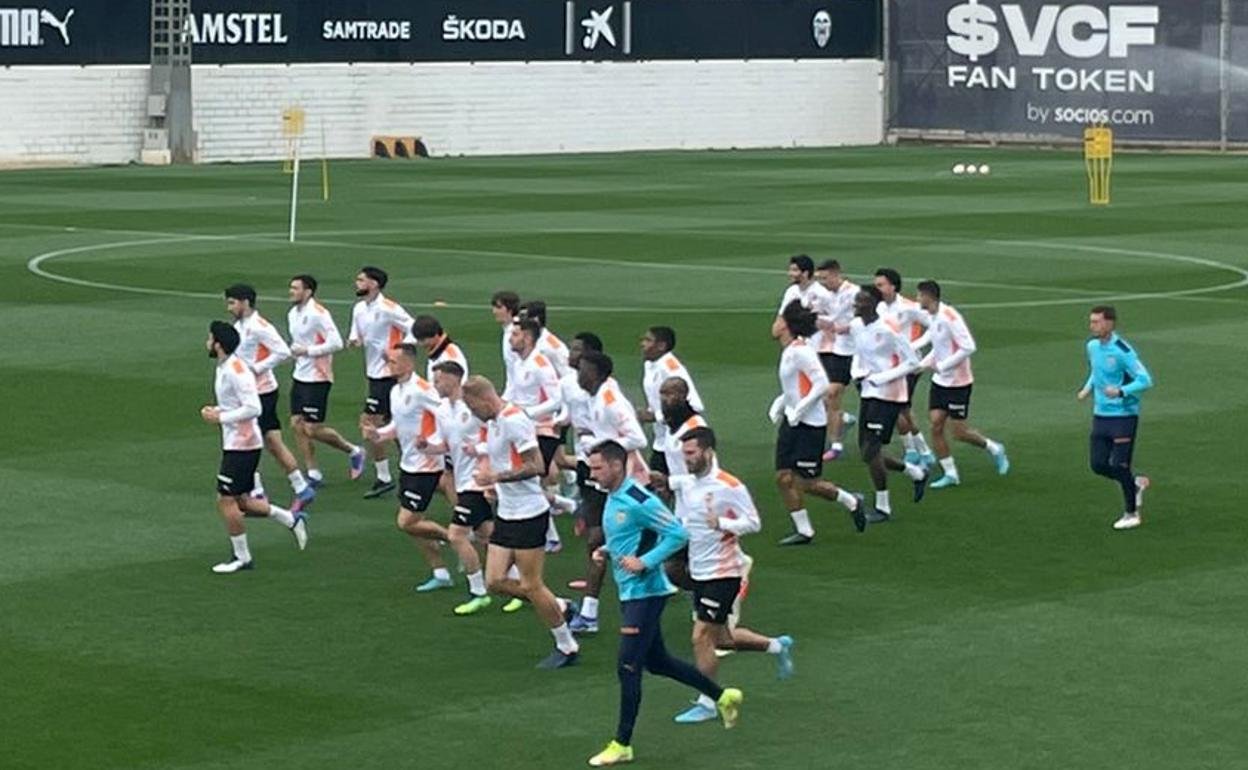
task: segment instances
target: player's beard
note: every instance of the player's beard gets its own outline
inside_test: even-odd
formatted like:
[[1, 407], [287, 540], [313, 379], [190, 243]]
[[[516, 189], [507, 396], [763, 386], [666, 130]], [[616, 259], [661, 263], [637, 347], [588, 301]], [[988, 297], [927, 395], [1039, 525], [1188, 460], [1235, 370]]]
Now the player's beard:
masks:
[[362, 297], [366, 296], [370, 292], [366, 289], [356, 289], [355, 296]]
[[670, 409], [664, 409], [664, 421], [671, 431], [675, 431], [685, 422], [696, 414], [688, 402], [684, 401]]

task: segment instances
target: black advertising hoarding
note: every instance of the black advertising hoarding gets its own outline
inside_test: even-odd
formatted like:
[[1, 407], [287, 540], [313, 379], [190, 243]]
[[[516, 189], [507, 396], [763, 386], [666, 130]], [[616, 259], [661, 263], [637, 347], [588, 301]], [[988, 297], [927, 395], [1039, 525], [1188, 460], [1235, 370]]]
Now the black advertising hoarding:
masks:
[[[192, 18], [185, 31], [193, 42], [193, 61], [210, 64], [255, 63], [388, 62], [798, 58], [880, 58], [881, 0], [492, 0], [192, 0]], [[35, 64], [140, 64], [147, 63], [151, 0], [95, 0], [7, 6], [0, 0], [0, 65]]]
[[122, 64], [143, 64], [149, 61], [150, 0], [37, 0], [29, 3], [0, 0], [0, 65], [113, 63]]
[[[1220, 137], [1219, 45], [1220, 0], [1152, 0], [1148, 2], [1062, 2], [1058, 0], [891, 0], [892, 37], [889, 52], [895, 92], [891, 127], [909, 129], [952, 129], [983, 133], [1079, 136], [1089, 123], [1105, 123], [1124, 139], [1211, 141]], [[1248, 5], [1248, 0], [1233, 0], [1237, 6]]]

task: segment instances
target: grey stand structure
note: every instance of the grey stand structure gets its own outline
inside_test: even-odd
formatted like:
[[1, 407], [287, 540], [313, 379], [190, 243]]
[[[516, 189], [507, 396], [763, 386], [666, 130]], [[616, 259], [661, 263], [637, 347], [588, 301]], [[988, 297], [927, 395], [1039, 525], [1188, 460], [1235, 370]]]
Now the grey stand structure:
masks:
[[142, 160], [145, 164], [195, 163], [197, 146], [193, 123], [192, 85], [191, 76], [192, 46], [190, 31], [191, 0], [152, 0], [150, 44], [150, 77], [147, 104], [148, 127], [144, 132]]

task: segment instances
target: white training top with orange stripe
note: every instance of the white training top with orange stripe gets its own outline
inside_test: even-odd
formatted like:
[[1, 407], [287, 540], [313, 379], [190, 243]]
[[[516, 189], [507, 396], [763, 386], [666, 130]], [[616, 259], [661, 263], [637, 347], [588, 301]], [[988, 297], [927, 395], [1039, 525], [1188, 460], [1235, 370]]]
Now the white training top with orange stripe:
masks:
[[[854, 301], [861, 287], [849, 280], [843, 280], [836, 292], [829, 292], [829, 301], [824, 304], [828, 312], [820, 311], [820, 321], [840, 327], [848, 327], [852, 322], [854, 315]], [[818, 351], [847, 357], [853, 355], [853, 343], [847, 328], [844, 332], [839, 333], [826, 329], [821, 329], [818, 342]]]
[[372, 302], [358, 301], [353, 308], [349, 342], [361, 342], [364, 349], [366, 376], [375, 380], [390, 377], [386, 356], [386, 351], [405, 341], [413, 341], [410, 332], [413, 319], [401, 305], [379, 293]]
[[536, 346], [537, 351], [543, 354], [551, 362], [555, 369], [558, 377], [561, 377], [569, 371], [569, 348], [561, 339], [547, 329], [543, 327]]
[[429, 454], [417, 447], [417, 439], [424, 438], [429, 444], [441, 444], [442, 439], [439, 433], [436, 412], [440, 404], [440, 399], [431, 385], [421, 377], [413, 373], [406, 381], [400, 382], [392, 387], [390, 397], [392, 418], [390, 422], [378, 430], [379, 437], [384, 440], [398, 439], [402, 455], [399, 465], [403, 471], [409, 473], [433, 473], [445, 470], [444, 454]]
[[222, 434], [223, 449], [227, 451], [248, 451], [262, 449], [263, 443], [257, 420], [262, 411], [255, 376], [243, 361], [235, 354], [218, 363], [214, 387]]
[[456, 492], [482, 491], [482, 487], [476, 483], [474, 478], [479, 469], [488, 465], [488, 460], [475, 454], [475, 447], [486, 441], [486, 428], [472, 413], [462, 400], [453, 402], [443, 399], [437, 411], [438, 431], [446, 443], [451, 459]]
[[909, 397], [906, 375], [918, 367], [918, 359], [910, 344], [904, 337], [896, 320], [891, 317], [879, 316], [871, 324], [865, 324], [861, 318], [855, 318], [850, 328], [855, 344], [855, 356], [865, 370], [865, 377], [862, 382], [861, 399], [871, 398], [899, 403], [905, 403]]
[[700, 415], [694, 415], [680, 425], [676, 430], [665, 437], [665, 444], [662, 449], [668, 468], [668, 477], [688, 474], [686, 463], [684, 459], [682, 444], [683, 438], [691, 431], [697, 428], [709, 427], [707, 421]]
[[535, 349], [525, 358], [517, 358], [513, 371], [515, 382], [509, 381], [508, 386], [512, 402], [523, 409], [530, 418], [534, 420], [538, 435], [553, 437], [559, 435], [555, 425], [555, 417], [562, 404], [562, 397], [558, 374], [553, 364], [543, 353]]
[[589, 409], [593, 435], [591, 447], [606, 441], [616, 441], [629, 453], [627, 465], [629, 476], [643, 485], [650, 484], [649, 467], [640, 451], [647, 446], [647, 439], [638, 419], [634, 407], [624, 395], [612, 377], [598, 387], [598, 391], [592, 395]]
[[292, 345], [303, 346], [307, 351], [306, 355], [296, 357], [293, 375], [295, 381], [308, 383], [333, 382], [333, 354], [343, 348], [343, 341], [330, 312], [313, 298], [304, 304], [292, 306], [288, 314], [288, 327]]
[[260, 394], [266, 394], [278, 389], [278, 382], [272, 370], [291, 356], [288, 345], [278, 332], [276, 328], [254, 310], [250, 315], [235, 321], [234, 326], [240, 336], [240, 343], [235, 355], [242, 359], [256, 376], [257, 389]]
[[[495, 472], [518, 468], [523, 464], [522, 455], [539, 447], [534, 423], [518, 405], [505, 404], [498, 415], [487, 423], [485, 447], [491, 467]], [[542, 489], [539, 475], [518, 481], [500, 482], [495, 485], [497, 500], [496, 517], [511, 521], [531, 519], [541, 515], [550, 508]]]
[[702, 412], [704, 408], [700, 395], [687, 368], [673, 353], [668, 352], [655, 361], [645, 361], [643, 365], [643, 390], [648, 406], [654, 417], [654, 440], [652, 445], [655, 451], [665, 451], [668, 428], [663, 419], [660, 392], [663, 383], [668, 379], [674, 378], [683, 380], [687, 384], [689, 392], [688, 402], [695, 411]]
[[891, 303], [882, 302], [876, 307], [879, 315], [893, 318], [897, 323], [905, 338], [913, 345], [923, 337], [927, 328], [931, 322], [931, 318], [922, 308], [917, 301], [905, 297], [898, 293]]
[[931, 330], [932, 349], [923, 364], [931, 363], [935, 369], [932, 379], [934, 383], [942, 387], [964, 387], [974, 383], [970, 357], [976, 350], [976, 344], [967, 325], [959, 312], [949, 304], [941, 303], [933, 319]]
[[464, 375], [461, 380], [466, 379], [469, 374], [467, 358], [461, 348], [448, 337], [444, 336], [428, 357], [426, 379], [432, 382], [434, 378], [434, 367], [439, 364], [448, 361], [456, 363], [463, 369]]
[[[746, 563], [746, 556], [739, 542], [739, 536], [760, 531], [761, 521], [757, 508], [747, 488], [734, 476], [720, 469], [715, 461], [706, 475], [698, 477], [688, 475], [671, 477], [668, 482], [675, 494], [675, 513], [689, 533], [688, 552], [688, 568], [691, 578], [700, 581], [741, 577]], [[713, 515], [718, 528], [713, 528], [708, 520]]]
[[[827, 375], [814, 349], [805, 339], [795, 338], [782, 352], [779, 367], [779, 376], [786, 408], [796, 409], [806, 396], [818, 385], [827, 385]], [[801, 418], [801, 424], [816, 427], [826, 427], [827, 421], [826, 408], [823, 399], [819, 399], [816, 403], [812, 404]]]

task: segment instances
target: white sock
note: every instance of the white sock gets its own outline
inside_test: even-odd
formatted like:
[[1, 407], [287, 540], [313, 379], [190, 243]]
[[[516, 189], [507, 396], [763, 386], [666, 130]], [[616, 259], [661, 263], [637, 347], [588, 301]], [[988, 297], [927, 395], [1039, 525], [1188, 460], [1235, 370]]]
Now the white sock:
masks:
[[850, 511], [854, 511], [858, 504], [857, 498], [847, 492], [843, 489], [838, 488], [837, 497], [837, 502]]
[[244, 533], [239, 535], [230, 537], [233, 552], [236, 559], [243, 562], [249, 562], [252, 560], [247, 540], [247, 535]]
[[514, 564], [508, 569], [507, 576], [510, 579], [519, 581], [520, 577], [520, 573], [517, 566]]
[[839, 441], [834, 441], [831, 445], [832, 449], [838, 452], [843, 452], [844, 450], [843, 442]]
[[575, 639], [566, 622], [550, 630], [554, 637], [556, 646], [560, 651], [566, 655], [574, 653], [579, 651], [579, 646]]
[[323, 481], [323, 475], [319, 468], [309, 468], [306, 475], [310, 481], [318, 482], [318, 483]]
[[940, 459], [940, 464], [946, 475], [956, 479], [958, 477], [958, 473], [955, 459], [951, 456]]
[[288, 528], [293, 527], [295, 522], [294, 515], [288, 510], [280, 507], [276, 505], [270, 504], [269, 518], [274, 521]]
[[384, 483], [390, 483], [392, 480], [389, 459], [384, 459], [386, 460], [375, 461], [376, 476], [378, 481]]
[[554, 522], [554, 517], [548, 518], [547, 540], [551, 542], [560, 542], [560, 536]]
[[814, 531], [809, 519], [809, 515], [807, 509], [802, 509], [789, 512], [797, 532], [807, 537], [813, 537]]
[[714, 710], [718, 708], [715, 700], [704, 694], [700, 694], [697, 700], [697, 704], [706, 708]]
[[264, 496], [265, 492], [261, 476], [259, 472], [256, 472], [253, 476], [253, 487], [252, 494], [258, 496]]
[[599, 606], [599, 598], [587, 596], [583, 598], [579, 613], [588, 620], [596, 620]]
[[362, 452], [363, 448], [358, 445], [351, 445], [349, 452], [350, 455], [354, 455]]
[[931, 450], [924, 438], [921, 432], [916, 431], [912, 434], [915, 450], [922, 454], [932, 454]]
[[875, 508], [886, 513], [891, 513], [891, 507], [888, 490], [884, 490], [875, 492]]
[[842, 422], [844, 426], [851, 426], [857, 423], [857, 418], [854, 414], [847, 412], [842, 412]]
[[913, 452], [917, 451], [914, 441], [914, 434], [904, 434], [902, 436], [904, 448], [907, 452]]
[[482, 570], [479, 569], [475, 572], [467, 574], [467, 578], [469, 585], [470, 594], [476, 597], [486, 596], [486, 592], [485, 583]]
[[[577, 506], [576, 501], [568, 497], [557, 494], [553, 495], [554, 507], [551, 513], [563, 514], [575, 511]], [[553, 527], [553, 520], [549, 526]]]
[[442, 581], [450, 581], [450, 574], [448, 568], [443, 567], [433, 569], [433, 577]]
[[307, 488], [308, 484], [299, 468], [287, 475], [293, 490], [297, 495]]
[[773, 638], [769, 640], [766, 652], [773, 655], [780, 654], [782, 647], [778, 639]]
[[986, 449], [993, 457], [998, 456], [1003, 453], [1004, 449], [1001, 444], [990, 439], [985, 439], [986, 443]]
[[905, 473], [913, 480], [918, 481], [923, 479], [926, 474], [926, 468], [917, 464], [907, 463], [905, 466]]

